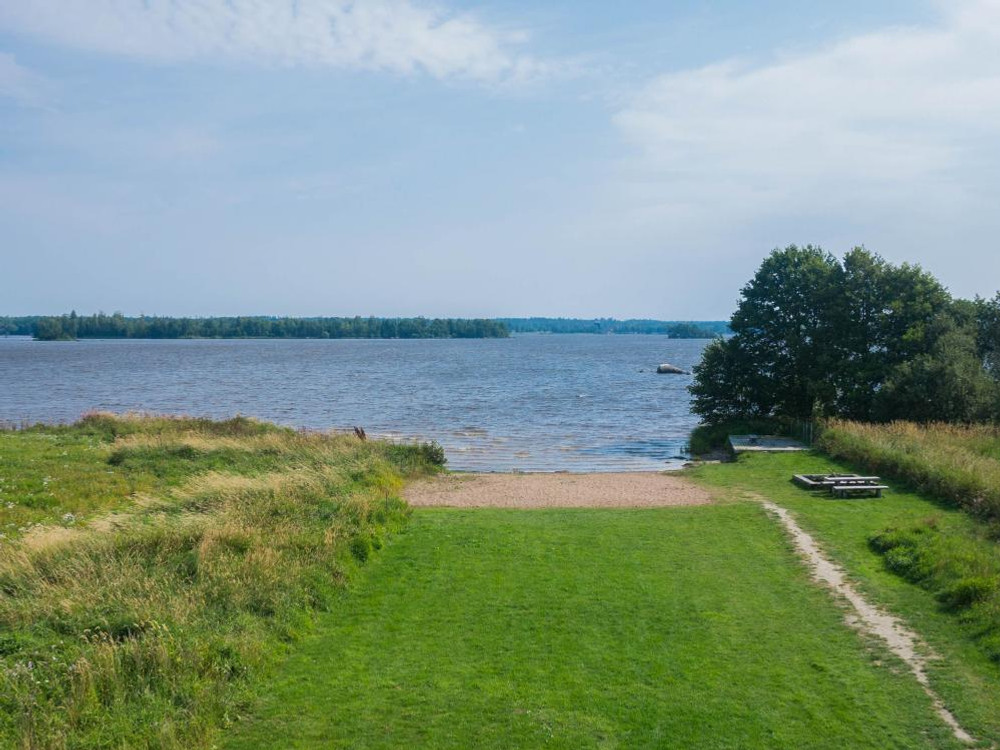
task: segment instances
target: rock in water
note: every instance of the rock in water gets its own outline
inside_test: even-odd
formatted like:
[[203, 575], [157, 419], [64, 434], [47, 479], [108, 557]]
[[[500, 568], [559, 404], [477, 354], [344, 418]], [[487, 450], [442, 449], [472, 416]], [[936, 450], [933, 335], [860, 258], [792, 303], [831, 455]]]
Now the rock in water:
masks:
[[660, 374], [688, 374], [686, 371], [678, 367], [668, 363], [658, 365], [656, 372]]

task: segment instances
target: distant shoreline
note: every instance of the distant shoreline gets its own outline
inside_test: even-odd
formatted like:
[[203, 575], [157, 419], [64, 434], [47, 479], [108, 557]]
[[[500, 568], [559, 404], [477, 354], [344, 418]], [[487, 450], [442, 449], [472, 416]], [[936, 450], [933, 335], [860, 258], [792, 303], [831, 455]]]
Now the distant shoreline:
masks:
[[100, 342], [123, 341], [145, 342], [154, 341], [385, 341], [449, 341], [464, 340], [468, 341], [509, 338], [560, 336], [586, 337], [599, 335], [628, 337], [633, 336], [653, 336], [675, 341], [687, 340], [694, 341], [712, 341], [717, 336], [694, 336], [678, 337], [660, 333], [618, 333], [546, 332], [515, 332], [506, 337], [394, 337], [321, 337], [227, 336], [141, 337], [112, 337], [88, 336], [73, 338], [39, 339], [29, 334], [0, 333], [0, 339], [16, 339], [40, 343], [78, 343], [86, 341]]
[[665, 321], [648, 319], [508, 318], [454, 318], [312, 317], [304, 318], [260, 316], [207, 317], [203, 318], [150, 316], [127, 317], [119, 313], [82, 316], [74, 312], [58, 316], [0, 317], [0, 335], [26, 335], [42, 341], [140, 339], [144, 340], [169, 339], [435, 339], [506, 338], [513, 334], [545, 333], [576, 334], [639, 334], [662, 335], [674, 339], [710, 339], [729, 334], [728, 324], [723, 321]]

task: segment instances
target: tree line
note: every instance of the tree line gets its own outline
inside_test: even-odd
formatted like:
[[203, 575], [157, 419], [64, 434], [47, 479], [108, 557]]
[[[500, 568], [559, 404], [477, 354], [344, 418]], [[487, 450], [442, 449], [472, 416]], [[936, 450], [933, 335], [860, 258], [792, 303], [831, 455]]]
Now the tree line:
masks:
[[45, 341], [90, 338], [170, 339], [189, 338], [368, 338], [394, 339], [433, 338], [501, 338], [509, 336], [509, 329], [502, 322], [486, 319], [452, 319], [353, 317], [284, 318], [256, 316], [192, 318], [138, 316], [128, 318], [120, 313], [82, 316], [72, 312], [66, 315], [34, 318], [27, 324], [15, 322], [26, 319], [0, 319], [12, 321], [10, 333], [24, 333]]
[[741, 299], [729, 325], [734, 335], [710, 343], [693, 374], [693, 409], [708, 425], [740, 420], [782, 417], [805, 419], [835, 416], [853, 420], [882, 422], [896, 420], [969, 422], [1000, 419], [1000, 293], [992, 299], [954, 299], [938, 280], [915, 264], [894, 265], [864, 248], [855, 248], [839, 259], [815, 246], [792, 246], [772, 252], [741, 292]]
[[4, 317], [0, 316], [0, 336], [15, 335], [34, 335], [34, 331], [36, 323], [42, 316], [36, 316]]
[[533, 333], [537, 332], [554, 333], [638, 334], [656, 334], [685, 339], [710, 338], [728, 333], [728, 325], [721, 321], [665, 321], [646, 319], [635, 319], [619, 320], [612, 318], [600, 318], [590, 319], [532, 317], [528, 318], [504, 318], [500, 319], [514, 333]]
[[383, 318], [377, 317], [283, 318], [263, 316], [200, 318], [183, 318], [147, 316], [127, 317], [120, 313], [80, 316], [73, 312], [62, 316], [0, 317], [0, 335], [30, 335], [42, 340], [70, 340], [80, 338], [482, 338], [505, 337], [512, 333], [566, 333], [655, 334], [682, 339], [706, 339], [729, 334], [728, 324], [723, 321], [663, 321], [648, 319], [626, 319], [603, 318], [589, 319], [533, 317], [527, 318], [470, 319]]

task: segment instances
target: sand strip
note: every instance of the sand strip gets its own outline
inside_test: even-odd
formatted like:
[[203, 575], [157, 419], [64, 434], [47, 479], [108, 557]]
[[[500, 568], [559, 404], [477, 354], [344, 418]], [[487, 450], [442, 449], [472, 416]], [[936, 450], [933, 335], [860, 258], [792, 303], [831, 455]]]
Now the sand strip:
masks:
[[907, 628], [902, 621], [870, 603], [847, 581], [845, 571], [825, 556], [813, 538], [798, 525], [787, 510], [763, 498], [758, 498], [768, 512], [777, 517], [792, 538], [798, 552], [809, 564], [814, 580], [826, 586], [851, 605], [855, 614], [847, 618], [848, 624], [861, 632], [877, 637], [885, 643], [891, 652], [905, 662], [933, 704], [935, 710], [942, 721], [950, 727], [955, 737], [964, 742], [974, 743], [975, 739], [961, 727], [954, 715], [946, 708], [942, 700], [931, 687], [926, 670], [927, 659], [938, 658], [914, 631]]
[[576, 508], [618, 507], [640, 508], [710, 504], [712, 498], [705, 490], [680, 477], [659, 473], [636, 473], [472, 474], [456, 473], [416, 482], [405, 488], [404, 497], [412, 506], [523, 508], [527, 509], [553, 507]]

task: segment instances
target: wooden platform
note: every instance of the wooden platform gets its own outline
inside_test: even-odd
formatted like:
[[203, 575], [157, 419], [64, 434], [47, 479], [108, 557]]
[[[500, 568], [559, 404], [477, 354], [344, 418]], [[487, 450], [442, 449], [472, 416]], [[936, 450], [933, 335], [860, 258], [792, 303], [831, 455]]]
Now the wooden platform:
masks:
[[758, 452], [786, 452], [807, 451], [807, 445], [791, 438], [769, 435], [731, 435], [728, 442], [735, 453]]

